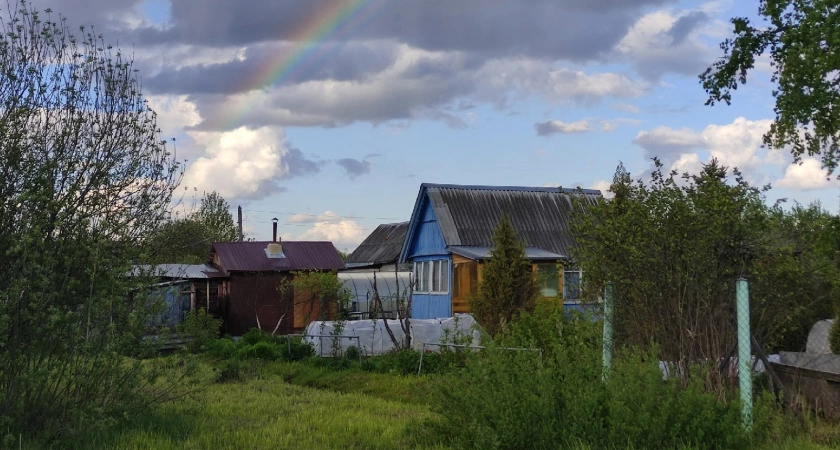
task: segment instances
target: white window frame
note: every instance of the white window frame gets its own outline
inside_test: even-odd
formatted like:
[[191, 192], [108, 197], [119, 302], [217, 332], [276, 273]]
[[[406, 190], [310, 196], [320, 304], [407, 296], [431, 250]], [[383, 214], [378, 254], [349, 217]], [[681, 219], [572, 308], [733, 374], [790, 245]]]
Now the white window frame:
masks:
[[[416, 283], [414, 293], [433, 294], [448, 294], [450, 286], [449, 259], [433, 259], [435, 260], [414, 261], [414, 272]], [[437, 279], [437, 283], [433, 282]]]

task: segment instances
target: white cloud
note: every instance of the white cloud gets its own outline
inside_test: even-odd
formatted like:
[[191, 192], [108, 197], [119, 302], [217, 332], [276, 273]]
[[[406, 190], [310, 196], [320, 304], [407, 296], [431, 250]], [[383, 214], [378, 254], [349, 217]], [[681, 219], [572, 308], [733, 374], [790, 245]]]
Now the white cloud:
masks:
[[640, 74], [649, 79], [658, 79], [663, 73], [672, 72], [687, 74], [698, 74], [710, 61], [711, 49], [701, 41], [701, 36], [715, 31], [715, 27], [707, 11], [700, 10], [675, 12], [666, 8], [644, 15], [631, 27], [615, 48], [616, 53], [629, 60]]
[[776, 187], [808, 190], [826, 188], [835, 188], [840, 186], [840, 182], [835, 178], [828, 175], [826, 170], [822, 166], [819, 160], [812, 158], [803, 158], [801, 164], [790, 164], [786, 169], [783, 178], [775, 184]]
[[227, 198], [258, 198], [269, 195], [279, 190], [275, 182], [289, 173], [289, 166], [282, 160], [289, 151], [284, 142], [285, 134], [281, 129], [266, 127], [253, 130], [242, 127], [228, 132], [204, 132], [192, 131], [188, 134], [200, 145], [205, 146], [207, 156], [200, 157], [189, 166], [185, 174], [183, 184], [188, 187], [195, 187], [205, 190], [215, 190]]
[[614, 197], [614, 194], [611, 192], [609, 190], [611, 186], [612, 182], [607, 180], [598, 180], [591, 185], [590, 189], [600, 190], [604, 198], [610, 199]]
[[328, 211], [323, 214], [318, 216], [316, 221], [312, 222], [312, 227], [297, 237], [298, 240], [319, 241], [330, 241], [339, 249], [351, 249], [357, 247], [360, 242], [367, 236], [366, 230], [359, 224], [351, 219], [342, 217], [330, 211]]

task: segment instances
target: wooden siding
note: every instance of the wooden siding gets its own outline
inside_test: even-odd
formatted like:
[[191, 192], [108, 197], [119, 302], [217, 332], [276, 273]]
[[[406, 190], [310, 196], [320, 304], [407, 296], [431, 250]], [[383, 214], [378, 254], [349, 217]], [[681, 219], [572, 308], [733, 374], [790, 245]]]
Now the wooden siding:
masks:
[[226, 294], [226, 331], [233, 336], [240, 336], [249, 330], [258, 326], [257, 317], [259, 317], [259, 325], [264, 331], [271, 332], [280, 320], [280, 326], [277, 330], [277, 334], [289, 334], [293, 332], [293, 313], [291, 293], [281, 297], [277, 288], [284, 279], [289, 277], [289, 274], [269, 273], [238, 273], [231, 275], [220, 292]]
[[453, 316], [451, 306], [450, 294], [438, 294], [414, 293], [412, 299], [412, 318], [423, 319], [444, 318]]
[[[451, 308], [453, 314], [462, 313], [471, 313], [471, 308], [469, 303], [470, 297], [477, 294], [478, 283], [483, 279], [483, 263], [461, 256], [452, 254], [452, 303]], [[563, 265], [557, 263], [558, 279], [557, 293], [563, 293]], [[539, 296], [537, 302], [558, 302], [558, 304], [563, 304], [562, 300], [557, 296], [545, 297]], [[532, 265], [532, 272], [536, 274], [537, 268], [537, 262]], [[581, 309], [574, 304], [570, 304], [571, 309]]]
[[448, 254], [441, 230], [433, 209], [427, 200], [422, 214], [422, 218], [415, 231], [411, 244], [410, 250], [407, 256], [409, 260], [419, 256], [444, 255]]
[[323, 318], [321, 316], [321, 309], [322, 303], [321, 299], [313, 299], [308, 291], [295, 289], [293, 294], [294, 308], [294, 329], [301, 330], [307, 327], [311, 322], [324, 319], [329, 320], [334, 320], [336, 316], [336, 308], [335, 299], [328, 299], [329, 310]]

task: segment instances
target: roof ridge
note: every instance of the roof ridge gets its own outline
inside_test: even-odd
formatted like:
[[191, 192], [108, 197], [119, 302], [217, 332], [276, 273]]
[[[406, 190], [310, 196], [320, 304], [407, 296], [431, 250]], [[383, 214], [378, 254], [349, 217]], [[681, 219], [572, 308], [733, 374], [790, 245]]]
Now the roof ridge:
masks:
[[[547, 187], [515, 186], [474, 185], [443, 184], [431, 183], [422, 183], [420, 188], [434, 188], [451, 189], [474, 190], [508, 191], [537, 192], [556, 193], [560, 192], [569, 194], [578, 192], [578, 188]], [[582, 189], [581, 187], [580, 192], [592, 195], [602, 195], [601, 191], [596, 189]]]

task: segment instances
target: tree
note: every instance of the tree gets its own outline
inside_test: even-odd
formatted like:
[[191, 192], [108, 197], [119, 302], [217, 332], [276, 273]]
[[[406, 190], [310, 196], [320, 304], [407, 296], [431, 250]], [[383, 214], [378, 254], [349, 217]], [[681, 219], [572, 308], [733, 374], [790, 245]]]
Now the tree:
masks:
[[471, 310], [477, 320], [487, 331], [492, 336], [502, 333], [505, 327], [521, 311], [533, 311], [538, 292], [538, 287], [533, 276], [530, 262], [526, 259], [525, 250], [507, 216], [503, 216], [494, 232], [493, 247], [490, 258], [484, 265], [477, 295], [471, 302]]
[[764, 27], [755, 27], [747, 17], [736, 17], [731, 20], [734, 27], [733, 35], [721, 44], [724, 55], [700, 76], [702, 84], [709, 96], [707, 106], [723, 101], [730, 104], [733, 90], [747, 81], [747, 74], [754, 66], [757, 57], [768, 52], [774, 69], [772, 81], [776, 86], [772, 93], [775, 98], [775, 120], [764, 139], [765, 145], [780, 149], [790, 146], [795, 161], [800, 162], [803, 155], [821, 155], [822, 164], [831, 174], [836, 169], [840, 155], [840, 74], [837, 70], [840, 64], [840, 13], [835, 0], [760, 0], [758, 13], [767, 21]]
[[148, 240], [147, 246], [157, 262], [166, 263], [201, 264], [205, 262], [208, 258], [210, 246], [216, 242], [229, 242], [237, 240], [238, 233], [226, 200], [218, 192], [213, 191], [202, 198], [200, 208], [196, 211], [183, 218], [175, 218], [164, 222]]
[[180, 177], [180, 167], [160, 136], [155, 115], [143, 98], [132, 62], [88, 29], [75, 36], [61, 19], [34, 10], [23, 0], [4, 9], [0, 47], [0, 254], [4, 259], [0, 267], [0, 421], [8, 433], [66, 430], [71, 420], [74, 428], [118, 407], [129, 407], [140, 387], [142, 366], [125, 360], [120, 354], [138, 349], [156, 310], [146, 295], [127, 295], [141, 291], [147, 279], [126, 277], [134, 263], [143, 262], [141, 248], [135, 244], [144, 240], [166, 216], [172, 193]]
[[798, 206], [789, 211], [764, 205], [763, 190], [749, 185], [736, 169], [731, 172], [714, 160], [695, 175], [662, 174], [659, 161], [649, 182], [633, 181], [620, 164], [610, 188], [615, 197], [573, 214], [572, 231], [577, 244], [573, 255], [587, 275], [585, 290], [592, 298], [602, 292], [607, 281], [614, 284], [616, 343], [646, 347], [655, 342], [665, 360], [679, 362], [713, 361], [728, 355], [735, 343], [735, 280], [743, 276], [749, 281], [752, 332], [768, 351], [800, 350], [814, 321], [829, 313], [837, 295], [840, 276], [835, 259], [838, 235], [834, 218], [815, 204], [806, 208]]

